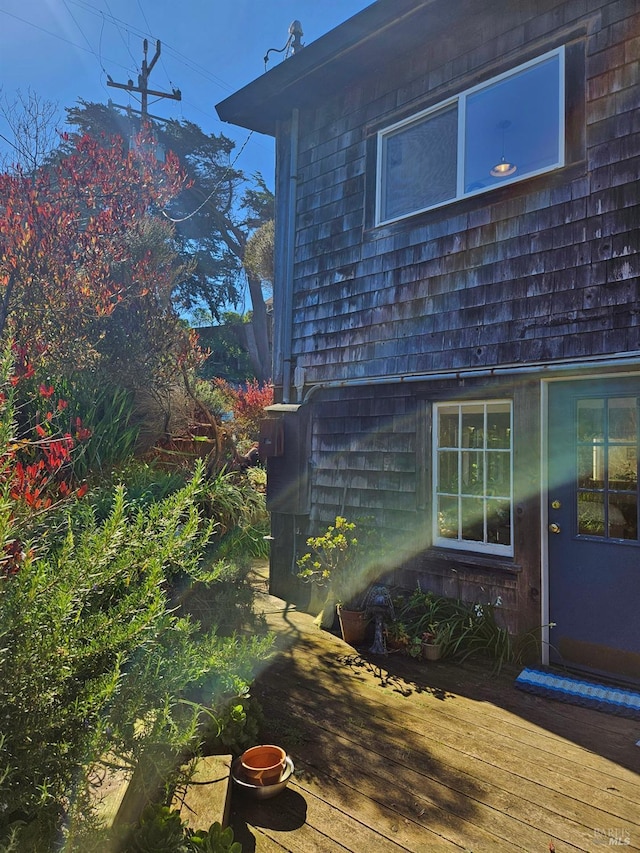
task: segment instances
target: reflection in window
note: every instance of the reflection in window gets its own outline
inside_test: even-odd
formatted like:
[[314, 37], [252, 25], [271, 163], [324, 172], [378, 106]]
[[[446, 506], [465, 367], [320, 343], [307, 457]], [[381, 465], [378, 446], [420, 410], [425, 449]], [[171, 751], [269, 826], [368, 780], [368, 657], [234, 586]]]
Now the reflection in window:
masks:
[[634, 397], [584, 398], [577, 402], [577, 504], [578, 534], [613, 539], [638, 540], [638, 399]]
[[392, 221], [454, 200], [557, 168], [564, 164], [564, 50], [560, 48], [495, 78], [465, 91], [456, 97], [389, 127], [378, 134], [377, 223]]
[[452, 547], [467, 548], [493, 553], [512, 554], [512, 415], [510, 401], [436, 404], [434, 455], [435, 476], [434, 481], [434, 542]]
[[435, 206], [456, 196], [457, 156], [457, 105], [432, 113], [401, 131], [390, 134], [383, 141], [383, 156], [386, 164], [383, 191], [383, 204], [388, 220], [402, 215], [408, 206], [412, 209]]

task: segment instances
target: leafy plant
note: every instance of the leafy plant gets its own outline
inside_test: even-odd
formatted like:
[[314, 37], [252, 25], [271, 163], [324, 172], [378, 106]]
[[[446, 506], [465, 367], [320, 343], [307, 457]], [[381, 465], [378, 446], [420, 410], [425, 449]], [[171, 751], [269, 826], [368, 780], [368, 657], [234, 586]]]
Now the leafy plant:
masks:
[[418, 649], [424, 639], [441, 646], [443, 657], [452, 657], [461, 661], [476, 653], [493, 658], [498, 669], [506, 663], [515, 659], [516, 655], [512, 641], [507, 629], [497, 623], [494, 604], [468, 604], [461, 601], [417, 590], [410, 595], [396, 602], [397, 618], [387, 628], [387, 636], [393, 639], [400, 635], [410, 655], [419, 657]]
[[138, 434], [138, 427], [133, 421], [133, 395], [125, 389], [116, 387], [103, 387], [97, 390], [85, 386], [85, 382], [63, 383], [63, 393], [69, 401], [69, 417], [73, 420], [79, 417], [88, 435], [82, 446], [81, 452], [74, 455], [73, 470], [75, 478], [83, 481], [88, 475], [105, 472], [117, 465], [121, 465], [133, 455]]
[[[179, 616], [167, 605], [167, 577], [176, 572], [197, 574], [210, 530], [198, 514], [195, 502], [202, 471], [183, 490], [145, 511], [128, 516], [124, 489], [118, 488], [110, 516], [100, 524], [87, 506], [70, 506], [66, 536], [36, 553], [27, 552], [19, 569], [0, 583], [0, 728], [4, 734], [0, 748], [0, 844], [23, 824], [40, 826], [37, 852], [49, 849], [46, 839], [70, 808], [84, 810], [88, 804], [83, 770], [107, 753], [120, 756], [126, 763], [135, 764], [143, 754], [161, 761], [197, 744], [202, 708], [224, 708], [231, 697], [246, 694], [256, 661], [268, 653], [270, 639], [221, 637], [212, 630], [203, 633], [193, 621]], [[13, 540], [11, 511], [6, 499], [0, 503], [0, 533], [3, 545]], [[81, 525], [74, 521], [73, 511], [81, 512]], [[20, 850], [32, 849], [22, 840]], [[186, 700], [195, 692], [199, 701]]]
[[130, 836], [128, 844], [128, 853], [187, 853], [191, 848], [188, 844], [185, 826], [178, 812], [172, 810], [165, 805], [147, 807], [144, 811], [138, 826]]
[[131, 834], [124, 853], [191, 853], [196, 850], [205, 853], [242, 853], [242, 845], [235, 840], [232, 827], [223, 828], [219, 822], [213, 823], [208, 830], [201, 829], [193, 831], [183, 822], [178, 811], [172, 810], [164, 805], [151, 805], [145, 809], [139, 824]]
[[239, 442], [252, 442], [258, 439], [260, 421], [264, 416], [264, 409], [273, 403], [273, 386], [268, 383], [261, 383], [256, 380], [248, 380], [244, 386], [234, 387], [222, 379], [214, 379], [214, 385], [218, 390], [222, 398], [233, 413], [233, 426]]
[[268, 557], [268, 542], [264, 538], [269, 532], [269, 515], [266, 509], [266, 498], [263, 490], [254, 487], [251, 480], [242, 479], [239, 483], [233, 475], [221, 472], [214, 478], [208, 480], [205, 484], [201, 499], [204, 512], [218, 522], [215, 544], [217, 556], [223, 558], [232, 556], [237, 559], [243, 557], [264, 558]]
[[360, 543], [355, 534], [356, 524], [341, 516], [337, 516], [334, 523], [328, 526], [322, 534], [308, 538], [306, 544], [311, 550], [296, 561], [299, 569], [298, 576], [303, 582], [313, 583], [319, 587], [330, 587], [336, 598], [344, 603], [349, 602], [354, 598], [358, 585], [356, 561], [360, 552]]
[[203, 851], [206, 853], [242, 853], [242, 846], [239, 841], [234, 841], [234, 834], [231, 826], [223, 829], [220, 823], [216, 822], [209, 828], [208, 832], [198, 831], [190, 837], [190, 842], [194, 850]]
[[182, 190], [184, 178], [176, 158], [169, 153], [162, 164], [155, 158], [153, 138], [143, 130], [134, 149], [126, 153], [122, 139], [97, 140], [85, 135], [69, 144], [69, 154], [50, 167], [29, 175], [19, 170], [0, 174], [0, 333], [11, 329], [19, 345], [26, 347], [31, 355], [54, 365], [80, 366], [90, 364], [96, 357], [108, 318], [117, 306], [152, 293], [160, 293], [173, 284], [175, 274], [171, 264], [155, 263], [149, 252], [131, 252], [132, 241], [139, 236], [152, 206], [163, 207]]

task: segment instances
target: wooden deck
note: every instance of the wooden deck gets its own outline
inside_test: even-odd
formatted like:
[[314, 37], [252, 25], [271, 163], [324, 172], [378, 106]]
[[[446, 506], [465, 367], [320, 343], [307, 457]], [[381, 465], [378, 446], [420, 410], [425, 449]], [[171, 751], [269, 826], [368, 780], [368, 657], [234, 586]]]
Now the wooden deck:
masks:
[[484, 851], [598, 851], [615, 846], [640, 852], [640, 723], [525, 694], [512, 686], [517, 670], [495, 676], [482, 666], [411, 662], [408, 658], [362, 656], [330, 633], [316, 629], [311, 618], [261, 591], [257, 601], [278, 638], [279, 652], [255, 685], [266, 714], [265, 737], [286, 747], [297, 769], [286, 791], [270, 801], [254, 802], [233, 791], [230, 821], [245, 853], [332, 853], [338, 851], [373, 853]]

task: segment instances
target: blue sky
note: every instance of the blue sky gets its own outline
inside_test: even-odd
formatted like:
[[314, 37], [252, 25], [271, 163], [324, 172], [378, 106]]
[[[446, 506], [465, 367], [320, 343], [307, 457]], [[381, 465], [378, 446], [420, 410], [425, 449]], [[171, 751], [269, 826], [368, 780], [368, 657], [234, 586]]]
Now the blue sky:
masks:
[[[263, 58], [269, 48], [282, 48], [287, 41], [289, 24], [296, 18], [302, 22], [304, 44], [311, 42], [371, 4], [371, 0], [178, 0], [0, 0], [0, 99], [13, 101], [18, 88], [25, 95], [29, 89], [42, 98], [57, 104], [63, 117], [64, 107], [73, 105], [79, 99], [106, 103], [110, 97], [115, 103], [137, 105], [127, 92], [107, 86], [107, 73], [116, 82], [136, 81], [143, 55], [142, 38], [149, 38], [148, 62], [153, 58], [157, 38], [162, 42], [161, 56], [149, 77], [149, 86], [161, 91], [182, 90], [182, 102], [150, 99], [149, 112], [168, 118], [185, 118], [198, 124], [208, 133], [224, 133], [241, 146], [247, 138], [248, 132], [219, 122], [214, 105], [264, 72]], [[254, 133], [236, 164], [250, 174], [259, 170], [273, 188], [273, 145], [271, 139]], [[281, 61], [283, 54], [271, 53], [269, 67]], [[0, 135], [9, 135], [4, 118], [0, 117]], [[0, 153], [7, 154], [11, 149], [0, 138]]]

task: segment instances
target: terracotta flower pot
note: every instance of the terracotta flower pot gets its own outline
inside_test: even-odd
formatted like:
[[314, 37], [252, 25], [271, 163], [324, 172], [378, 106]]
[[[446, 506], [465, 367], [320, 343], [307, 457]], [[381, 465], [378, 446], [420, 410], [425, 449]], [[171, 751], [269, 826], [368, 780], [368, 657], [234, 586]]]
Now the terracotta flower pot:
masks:
[[337, 609], [343, 640], [350, 645], [356, 646], [362, 644], [365, 639], [367, 625], [370, 619], [365, 611], [354, 611], [346, 610], [339, 604]]
[[241, 765], [246, 781], [252, 784], [262, 786], [275, 784], [279, 781], [285, 767], [286, 759], [286, 751], [280, 747], [273, 745], [259, 745], [250, 748], [241, 755]]

